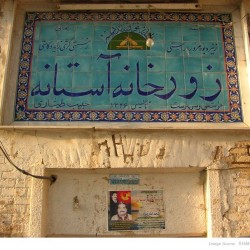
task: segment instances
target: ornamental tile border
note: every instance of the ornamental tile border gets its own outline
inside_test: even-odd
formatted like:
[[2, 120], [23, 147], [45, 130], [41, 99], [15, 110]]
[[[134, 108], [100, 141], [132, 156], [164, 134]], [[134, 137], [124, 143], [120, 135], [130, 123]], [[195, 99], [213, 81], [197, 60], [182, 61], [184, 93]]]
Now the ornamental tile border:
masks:
[[[243, 121], [238, 79], [238, 74], [236, 64], [236, 56], [234, 40], [230, 14], [189, 13], [149, 13], [130, 13], [123, 12], [115, 13], [95, 12], [97, 13], [80, 12], [76, 13], [44, 12], [35, 12], [31, 13], [27, 13], [25, 22], [19, 67], [17, 93], [15, 111], [15, 121], [95, 121], [130, 122], [198, 122], [219, 123], [228, 122], [234, 123]], [[36, 21], [50, 21], [141, 21], [157, 21], [180, 22], [201, 22], [218, 23], [222, 26], [222, 30], [224, 46], [224, 54], [227, 78], [227, 82], [230, 110], [224, 112], [220, 111], [152, 111], [123, 111], [109, 110], [98, 111], [92, 110], [86, 111], [77, 111], [51, 110], [47, 111], [41, 110], [40, 111], [27, 109], [28, 90], [29, 86], [30, 71], [32, 59], [32, 48]]]

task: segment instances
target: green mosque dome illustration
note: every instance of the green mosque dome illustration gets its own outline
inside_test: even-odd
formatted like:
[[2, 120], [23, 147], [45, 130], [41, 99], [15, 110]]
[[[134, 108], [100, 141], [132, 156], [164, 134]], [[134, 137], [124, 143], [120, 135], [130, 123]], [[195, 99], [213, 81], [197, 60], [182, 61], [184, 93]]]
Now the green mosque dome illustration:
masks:
[[118, 34], [112, 38], [108, 45], [108, 50], [150, 50], [150, 48], [146, 46], [146, 38], [139, 34], [134, 32], [123, 32], [119, 34]]

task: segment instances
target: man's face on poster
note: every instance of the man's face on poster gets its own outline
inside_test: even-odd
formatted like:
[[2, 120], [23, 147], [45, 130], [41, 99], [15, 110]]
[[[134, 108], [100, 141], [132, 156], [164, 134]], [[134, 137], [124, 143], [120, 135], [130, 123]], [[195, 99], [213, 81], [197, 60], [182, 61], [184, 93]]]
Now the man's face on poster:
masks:
[[112, 198], [113, 202], [117, 203], [117, 193], [113, 193], [112, 196]]
[[118, 210], [117, 211], [119, 216], [121, 217], [126, 215], [127, 213], [127, 209], [125, 205], [126, 204], [120, 203], [118, 206]]

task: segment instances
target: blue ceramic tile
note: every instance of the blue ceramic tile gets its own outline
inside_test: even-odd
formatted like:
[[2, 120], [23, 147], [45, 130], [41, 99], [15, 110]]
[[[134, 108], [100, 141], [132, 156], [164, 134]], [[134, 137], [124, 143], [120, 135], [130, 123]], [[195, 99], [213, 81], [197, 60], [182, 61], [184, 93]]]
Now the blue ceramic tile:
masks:
[[108, 23], [107, 25], [103, 24], [104, 25], [99, 24], [99, 25], [94, 26], [94, 41], [101, 41], [106, 43], [110, 40], [109, 39], [113, 37], [112, 33], [111, 32], [111, 27]]
[[142, 37], [146, 37], [150, 31], [150, 28], [148, 23], [142, 22], [111, 22], [110, 30], [110, 34], [108, 37], [109, 40], [119, 34], [129, 32], [140, 34]]
[[38, 42], [34, 44], [33, 43], [32, 52], [32, 56], [37, 56], [39, 53], [39, 42]]
[[27, 108], [30, 109], [35, 109], [33, 108], [37, 107], [41, 108], [42, 105], [39, 103], [34, 103], [35, 101], [33, 97], [31, 96], [30, 95], [27, 101]]
[[200, 89], [204, 89], [203, 77], [202, 73], [190, 72], [191, 73], [186, 72], [185, 75], [185, 83], [186, 89], [191, 90], [193, 90], [195, 85], [196, 85], [196, 81], [197, 83], [197, 88]]
[[[58, 40], [54, 42], [52, 46], [55, 48], [56, 48], [56, 55], [61, 56], [67, 56], [74, 55], [75, 53], [76, 46], [76, 42], [73, 40]], [[54, 48], [53, 50], [55, 50]]]
[[75, 38], [75, 24], [73, 23], [68, 23], [66, 22], [63, 24], [56, 25], [55, 30], [57, 34], [57, 39], [60, 40], [74, 40]]
[[152, 47], [148, 50], [147, 51], [147, 55], [156, 56], [165, 56], [165, 42], [156, 40], [154, 40], [155, 42], [153, 47]]
[[224, 72], [224, 64], [223, 60], [220, 59], [222, 58], [207, 57], [203, 57], [202, 60], [202, 66], [203, 72]]
[[[100, 71], [96, 72], [96, 74], [92, 75], [92, 88], [96, 88], [100, 89], [103, 84], [104, 88], [104, 91], [107, 91], [108, 85], [108, 75], [106, 71]], [[110, 78], [111, 80], [111, 77]]]
[[218, 25], [216, 25], [217, 38], [217, 42], [221, 42], [223, 39], [222, 27], [219, 23]]
[[222, 85], [222, 89], [224, 90], [228, 90], [228, 86], [227, 81], [228, 78], [226, 73], [224, 72], [225, 73], [220, 73], [219, 76], [218, 80], [219, 78], [220, 80]]
[[225, 58], [222, 56], [224, 56], [224, 46], [222, 42], [217, 42], [216, 45], [217, 43], [216, 49], [217, 47], [216, 52], [218, 52], [213, 55], [218, 55], [223, 58], [223, 59], [221, 58], [223, 60]]
[[87, 36], [86, 38], [78, 39], [74, 42], [74, 46], [72, 46], [73, 52], [75, 56], [82, 55], [92, 55], [92, 42]]
[[[206, 110], [209, 109], [205, 107], [205, 100], [200, 96], [204, 97], [205, 93], [204, 94], [204, 89], [200, 88], [198, 89], [197, 90], [195, 94], [192, 98], [188, 99], [185, 100], [188, 102], [186, 102], [189, 107], [187, 108], [190, 110], [197, 111], [201, 111], [202, 109]], [[185, 90], [188, 91], [190, 90]]]
[[[145, 111], [145, 106], [149, 105], [148, 104], [148, 96], [145, 96], [139, 95], [135, 92], [131, 94], [132, 95], [127, 96], [127, 101], [131, 106], [132, 104], [134, 109], [142, 110], [144, 109]], [[127, 110], [129, 110], [128, 107]]]
[[[38, 56], [40, 57], [35, 57], [35, 61], [33, 62], [34, 68], [32, 65], [32, 70], [35, 71], [39, 72], [42, 71], [53, 71], [54, 73], [55, 67], [55, 62], [56, 64], [55, 57], [51, 56]], [[34, 57], [33, 58], [34, 60]]]
[[188, 57], [184, 58], [184, 66], [185, 72], [201, 72], [202, 70], [201, 58], [199, 57]]
[[175, 96], [171, 96], [167, 101], [167, 108], [170, 110], [181, 110], [185, 111], [186, 110], [187, 100], [178, 95], [183, 93], [183, 89], [182, 91], [178, 91], [178, 92]]
[[182, 40], [185, 41], [195, 41], [199, 42], [200, 40], [200, 31], [199, 27], [195, 24], [193, 24], [183, 23], [182, 26]]
[[57, 34], [56, 28], [58, 24], [54, 23], [45, 23], [47, 24], [40, 25], [40, 41], [45, 40], [47, 41], [56, 40], [58, 39]]
[[137, 56], [129, 56], [129, 63], [130, 69], [129, 67], [129, 72], [135, 72], [139, 69], [140, 72], [147, 72], [148, 70], [148, 62], [147, 64], [148, 59], [145, 55], [145, 54], [139, 57]]
[[71, 98], [65, 98], [64, 96], [60, 96], [54, 97], [56, 96], [50, 96], [47, 100], [47, 105], [45, 101], [46, 108], [45, 106], [45, 108], [61, 110], [63, 108], [68, 108], [69, 103], [70, 99]]
[[38, 59], [40, 57], [36, 57], [38, 56], [33, 54], [31, 64], [31, 70], [32, 72], [36, 72], [38, 67], [37, 65]]
[[92, 72], [93, 70], [93, 60], [92, 56], [75, 56], [73, 59], [72, 68], [74, 72]]
[[[223, 88], [223, 82], [221, 82], [221, 77], [220, 73], [203, 73], [204, 85], [204, 89], [207, 90], [220, 90], [218, 89]], [[219, 79], [219, 84], [218, 82]], [[220, 86], [221, 83], [221, 88]]]
[[165, 44], [166, 57], [182, 57], [183, 53], [184, 49], [185, 51], [184, 44], [186, 43], [174, 41], [167, 41]]
[[120, 57], [118, 59], [118, 57], [111, 60], [111, 71], [114, 72], [119, 72], [126, 73], [130, 72], [131, 65], [130, 67], [130, 65], [128, 56], [122, 56]]
[[206, 54], [207, 53], [207, 49], [205, 45], [203, 43], [199, 42], [185, 42], [183, 45], [183, 53], [184, 57], [201, 57], [201, 56]]
[[[149, 110], [166, 110], [167, 106], [167, 100], [162, 99], [158, 97], [155, 95], [151, 95], [149, 96], [148, 96], [147, 100], [149, 103]], [[161, 94], [159, 91], [159, 95]]]
[[[165, 72], [166, 65], [165, 64], [165, 57], [149, 56], [147, 58], [147, 62], [148, 72]], [[179, 65], [178, 66], [179, 68]]]
[[138, 96], [139, 94], [139, 93], [138, 89], [144, 91], [142, 92], [147, 92], [148, 88], [147, 84], [148, 82], [147, 76], [147, 72], [139, 72], [139, 74], [138, 75], [135, 71], [134, 73], [130, 75], [131, 82], [133, 83], [134, 89], [133, 94], [137, 93]]
[[61, 41], [56, 40], [42, 41], [44, 40], [40, 41], [38, 45], [36, 46], [35, 47], [35, 54], [41, 56], [56, 56], [64, 44], [61, 43]]
[[166, 66], [166, 72], [183, 72], [183, 58], [181, 57], [173, 57], [171, 58], [166, 58], [166, 62], [165, 60]]
[[[29, 103], [29, 107], [32, 109], [39, 109], [48, 108], [48, 103], [48, 99], [43, 98], [45, 97], [38, 96], [34, 96], [30, 98]], [[50, 102], [49, 104], [51, 104], [51, 100]]]
[[125, 50], [121, 51], [120, 49], [119, 53], [123, 54], [121, 55], [126, 55], [130, 57], [137, 57], [138, 59], [142, 57], [145, 57], [147, 55], [147, 51], [143, 50], [127, 50], [127, 51]]
[[129, 105], [136, 105], [143, 104], [145, 100], [148, 100], [147, 96], [138, 95], [136, 92], [133, 92], [132, 94], [128, 96], [128, 101]]
[[31, 94], [30, 94], [33, 88], [34, 89], [39, 83], [39, 74], [36, 72], [32, 72], [30, 76], [29, 87], [29, 96], [31, 96]]
[[185, 82], [184, 75], [183, 73], [179, 73], [171, 72], [166, 75], [166, 89], [168, 93], [174, 91], [173, 95], [171, 96], [175, 96], [177, 89], [185, 89]]
[[87, 72], [75, 72], [73, 73], [72, 86], [72, 92], [78, 92], [78, 93], [82, 92], [86, 91], [85, 92], [91, 89], [92, 89], [92, 74]]
[[[92, 44], [92, 54], [98, 56], [101, 54], [105, 54], [110, 55], [108, 54], [113, 53], [113, 51], [109, 50], [108, 49], [108, 44], [97, 41], [93, 41]], [[117, 53], [117, 51], [114, 52]]]
[[111, 77], [111, 87], [112, 89], [116, 89], [116, 92], [122, 92], [119, 90], [124, 90], [126, 91], [131, 89], [130, 87], [132, 80], [131, 82], [131, 78], [129, 74], [121, 72], [120, 73], [116, 72], [112, 72]]
[[217, 42], [217, 29], [211, 26], [209, 27], [203, 27], [205, 28], [201, 27], [200, 30], [200, 40], [203, 41], [213, 41]]
[[[111, 61], [106, 59], [103, 59], [98, 56], [93, 56], [93, 70], [94, 72], [99, 71], [103, 71], [108, 73], [109, 70], [110, 72], [111, 66]], [[93, 75], [95, 75], [94, 73]]]
[[40, 40], [40, 34], [41, 28], [39, 24], [39, 22], [36, 26], [34, 33], [34, 39], [36, 42]]
[[40, 87], [42, 91], [48, 90], [47, 89], [47, 85], [49, 84], [52, 90], [54, 83], [54, 74], [52, 74], [52, 72], [45, 71], [41, 71], [37, 73], [37, 82], [40, 83]]
[[62, 90], [60, 89], [65, 89], [66, 91], [71, 92], [72, 88], [72, 78], [73, 74], [70, 72], [58, 72], [57, 77], [56, 86], [58, 91]]
[[[227, 112], [225, 117], [231, 122], [241, 121], [241, 112], [237, 70], [234, 64], [236, 60], [233, 32], [224, 28], [226, 19], [230, 20], [230, 16], [226, 14], [180, 13], [152, 13], [151, 17], [153, 21], [145, 20], [145, 13], [100, 13], [92, 15], [84, 12], [78, 13], [37, 13], [32, 14], [35, 18], [36, 22], [26, 22], [24, 33], [18, 79], [18, 90], [16, 110], [16, 119], [29, 121], [42, 119], [56, 121], [81, 120], [93, 121], [118, 119], [124, 121], [174, 121], [213, 122], [224, 121], [224, 112]], [[145, 47], [146, 36], [151, 32], [155, 43], [152, 48]], [[132, 37], [135, 32], [136, 44], [130, 41], [124, 45], [124, 40], [128, 37]], [[28, 98], [24, 97], [23, 90], [27, 86]], [[26, 110], [19, 106], [20, 102], [26, 104]], [[33, 108], [41, 112], [30, 113]], [[57, 110], [55, 114], [49, 114], [50, 110]], [[235, 119], [235, 114], [240, 116], [239, 120]], [[119, 114], [111, 111], [119, 110]], [[28, 78], [23, 76], [28, 74]], [[231, 115], [232, 111], [236, 113]]]
[[128, 98], [130, 97], [126, 96], [121, 96], [117, 97], [114, 97], [116, 98], [111, 97], [110, 104], [110, 108], [114, 110], [121, 110], [119, 111], [126, 110], [130, 110], [131, 108], [130, 106], [129, 108], [129, 103]]
[[158, 42], [163, 41], [165, 41], [165, 25], [163, 24], [150, 24], [149, 27], [151, 33], [154, 40]]
[[95, 40], [94, 39], [94, 29], [92, 27], [91, 23], [87, 24], [83, 23], [81, 24], [79, 24], [75, 26], [75, 38], [78, 42], [78, 40], [83, 40], [87, 39], [91, 41]]
[[165, 39], [167, 42], [174, 41], [182, 41], [182, 32], [180, 32], [181, 26], [181, 24], [179, 23], [168, 23], [166, 24], [165, 33]]
[[199, 45], [198, 51], [200, 52], [200, 55], [207, 57], [217, 57], [221, 55], [220, 52], [219, 48], [219, 44], [216, 42], [209, 42], [205, 41], [207, 42], [201, 42]]
[[[207, 89], [204, 90], [205, 104], [209, 107], [206, 109], [210, 110], [219, 109], [223, 109], [221, 108], [226, 106], [224, 105], [227, 105], [226, 101], [224, 97], [224, 92], [226, 91], [220, 91], [219, 93], [214, 90], [209, 89], [205, 90]], [[214, 97], [215, 93], [218, 93], [218, 95], [216, 95], [216, 98]]]
[[[57, 64], [57, 68], [58, 72], [72, 72], [74, 67], [74, 64], [77, 62], [75, 61], [73, 56], [57, 56], [56, 58], [55, 56], [55, 61], [54, 65], [55, 63]], [[50, 68], [49, 66], [48, 71], [49, 69], [54, 70], [55, 67], [53, 66], [51, 67]]]
[[84, 95], [86, 96], [76, 97], [72, 97], [67, 99], [67, 107], [72, 110], [89, 110], [92, 104], [92, 96], [90, 95]]
[[[220, 95], [223, 96], [224, 111], [225, 110], [230, 110], [230, 106], [229, 102], [228, 91], [226, 90], [222, 90]], [[222, 104], [222, 103], [218, 103], [219, 106], [223, 105]], [[219, 109], [221, 110], [223, 109], [222, 107]]]
[[[222, 90], [218, 96], [212, 101], [209, 102], [210, 106], [211, 106], [210, 109], [213, 110], [213, 109], [216, 110], [221, 110], [228, 109], [229, 105], [228, 107], [227, 96], [224, 94], [227, 94], [227, 91]], [[210, 96], [213, 95], [213, 91], [212, 90], [208, 90], [206, 91], [205, 89], [205, 94], [206, 96]]]
[[[109, 94], [106, 92], [104, 92], [101, 96], [101, 98], [96, 98], [92, 97], [92, 104], [94, 108], [96, 107], [100, 109], [104, 109], [105, 111], [105, 106], [108, 107], [110, 103], [110, 94]], [[101, 107], [102, 106], [104, 107]]]
[[[165, 72], [151, 72], [153, 73], [148, 73], [147, 76], [147, 82], [148, 84], [157, 85], [155, 86], [157, 87], [153, 86], [148, 85], [148, 87], [147, 85], [148, 91], [156, 90], [158, 86], [162, 88], [164, 88], [163, 91], [164, 92], [166, 88], [166, 79]], [[161, 92], [156, 92], [159, 93]]]

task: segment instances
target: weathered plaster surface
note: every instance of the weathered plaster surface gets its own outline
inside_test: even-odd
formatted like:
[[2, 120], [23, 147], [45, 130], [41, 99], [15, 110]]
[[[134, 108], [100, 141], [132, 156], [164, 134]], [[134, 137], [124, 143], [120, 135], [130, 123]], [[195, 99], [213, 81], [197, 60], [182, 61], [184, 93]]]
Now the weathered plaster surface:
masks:
[[2, 117], [2, 113], [3, 97], [2, 97], [4, 90], [4, 82], [6, 77], [7, 71], [8, 60], [10, 48], [10, 42], [11, 40], [13, 23], [15, 10], [15, 1], [11, 0], [2, 0], [4, 1], [0, 1], [0, 70], [0, 101], [1, 99], [0, 106], [0, 117]]
[[[211, 178], [210, 192], [214, 193], [209, 210], [212, 212], [212, 219], [213, 237], [225, 237], [247, 235], [249, 231], [249, 209], [247, 205], [249, 201], [249, 171], [247, 167], [250, 162], [249, 150], [250, 144], [250, 136], [243, 133], [237, 135], [229, 134], [200, 133], [194, 132], [156, 132], [146, 133], [124, 132], [96, 132], [92, 131], [81, 133], [72, 131], [66, 133], [56, 132], [5, 132], [0, 133], [1, 140], [14, 163], [20, 167], [35, 174], [44, 174], [46, 169], [105, 169], [116, 170], [117, 168], [131, 170], [136, 169], [143, 173], [148, 169], [158, 171], [168, 169], [172, 172], [187, 171], [198, 168], [207, 170], [210, 174], [216, 174], [217, 178]], [[0, 232], [4, 235], [13, 235], [29, 236], [28, 228], [31, 208], [34, 223], [34, 217], [41, 223], [42, 200], [31, 197], [39, 197], [38, 193], [31, 194], [31, 187], [35, 190], [41, 190], [41, 183], [46, 181], [33, 180], [31, 185], [31, 177], [27, 177], [18, 172], [1, 156], [1, 219]]]
[[[62, 235], [89, 236], [93, 235], [100, 236], [110, 235], [114, 236], [139, 235], [202, 235], [206, 235], [205, 208], [202, 185], [199, 181], [199, 172], [187, 173], [158, 173], [155, 170], [150, 173], [140, 173], [140, 184], [128, 187], [134, 190], [163, 190], [166, 229], [147, 229], [129, 232], [117, 231], [108, 231], [107, 224], [108, 217], [107, 206], [107, 202], [108, 190], [126, 190], [129, 185], [109, 185], [108, 176], [108, 171], [79, 171], [76, 173], [73, 171], [62, 172], [54, 170], [53, 173], [58, 173], [58, 181], [49, 188], [48, 195], [47, 235], [51, 236], [58, 235]], [[79, 201], [79, 207], [75, 208], [73, 204], [74, 197], [77, 197]]]
[[[230, 157], [237, 157], [237, 159], [231, 159], [237, 162], [242, 160], [242, 156], [238, 153], [228, 150], [232, 147], [231, 142], [235, 139], [233, 135], [221, 135], [213, 136], [217, 133], [189, 132], [142, 132], [140, 133], [124, 131], [118, 132], [94, 132], [90, 131], [78, 132], [49, 132], [44, 131], [24, 132], [6, 132], [1, 133], [7, 137], [2, 137], [3, 142], [14, 159], [21, 159], [31, 168], [38, 166], [46, 168], [122, 168], [126, 167], [135, 168], [163, 168], [167, 167], [176, 168], [188, 168], [195, 167], [204, 168], [210, 166], [213, 161], [217, 159], [219, 153], [226, 156], [230, 153]], [[243, 148], [242, 150], [247, 153], [247, 149]], [[244, 134], [241, 139], [245, 139]]]
[[[64, 169], [73, 170], [101, 169], [110, 171], [125, 170], [136, 170], [143, 174], [154, 171], [158, 173], [167, 170], [178, 173], [183, 173], [195, 170], [205, 170], [206, 191], [207, 227], [207, 236], [212, 237], [229, 237], [250, 236], [250, 213], [249, 209], [250, 195], [250, 133], [246, 131], [196, 131], [192, 130], [188, 131], [160, 130], [156, 131], [148, 130], [135, 131], [117, 130], [113, 132], [109, 130], [97, 131], [75, 129], [55, 130], [16, 130], [0, 130], [0, 139], [14, 163], [21, 168], [34, 174], [43, 175]], [[0, 151], [0, 236], [12, 236], [33, 237], [46, 235], [48, 213], [46, 204], [50, 187], [47, 180], [43, 181], [27, 177], [14, 169]], [[8, 55], [10, 50], [11, 24], [13, 20], [13, 13], [14, 1], [0, 1], [0, 98], [2, 102], [3, 85], [6, 79]], [[240, 64], [243, 82], [247, 83], [244, 53], [240, 53], [241, 57]], [[227, 8], [235, 9], [236, 1], [225, 1], [220, 1], [220, 5], [233, 4]], [[206, 1], [206, 4], [214, 4], [219, 1]], [[239, 38], [237, 48], [243, 46]], [[177, 222], [175, 230], [181, 232]], [[94, 226], [89, 221], [91, 230], [95, 230]], [[250, 11], [248, 2], [246, 6], [246, 12]], [[209, 10], [215, 7], [211, 5]], [[240, 22], [240, 18], [234, 21]], [[20, 35], [16, 33], [14, 37]]]

